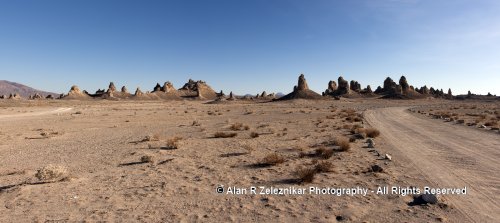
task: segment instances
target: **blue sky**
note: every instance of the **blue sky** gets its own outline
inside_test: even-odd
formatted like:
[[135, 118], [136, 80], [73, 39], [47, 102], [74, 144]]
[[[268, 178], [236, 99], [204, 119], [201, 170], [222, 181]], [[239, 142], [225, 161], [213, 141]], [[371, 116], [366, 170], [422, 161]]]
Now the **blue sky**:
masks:
[[106, 87], [111, 80], [118, 86], [126, 85], [131, 91], [139, 86], [144, 90], [152, 89], [157, 82], [172, 81], [175, 87], [181, 87], [189, 78], [205, 80], [216, 90], [233, 91], [237, 94], [267, 92], [291, 92], [300, 73], [304, 73], [311, 89], [320, 92], [325, 89], [329, 80], [336, 80], [340, 74], [346, 79], [359, 81], [364, 88], [369, 83], [374, 90], [388, 75], [397, 81], [404, 74], [412, 85], [421, 86], [425, 84], [446, 90], [451, 87], [454, 93], [466, 93], [469, 88], [472, 92], [485, 94], [489, 92], [500, 95], [500, 0], [355, 0], [351, 1], [319, 0], [174, 0], [170, 1], [140, 0], [46, 0], [42, 1], [12, 0], [0, 0], [0, 79], [19, 82], [36, 88], [60, 93], [65, 92], [74, 84], [91, 91]]

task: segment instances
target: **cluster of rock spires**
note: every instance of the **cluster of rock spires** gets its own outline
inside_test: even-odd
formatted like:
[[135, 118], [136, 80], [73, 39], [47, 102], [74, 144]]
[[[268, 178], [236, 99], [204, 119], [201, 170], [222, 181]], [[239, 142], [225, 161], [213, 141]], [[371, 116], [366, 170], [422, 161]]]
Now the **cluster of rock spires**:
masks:
[[138, 87], [133, 94], [129, 92], [127, 88], [124, 86], [118, 91], [113, 81], [110, 83], [107, 90], [98, 89], [94, 94], [91, 94], [86, 91], [81, 91], [78, 86], [72, 86], [68, 94], [62, 96], [63, 99], [87, 99], [98, 98], [114, 100], [125, 99], [139, 99], [148, 100], [161, 99], [180, 100], [184, 98], [188, 98], [210, 100], [216, 99], [218, 95], [214, 90], [203, 81], [195, 81], [191, 79], [181, 88], [177, 90], [170, 81], [164, 82], [163, 86], [157, 83], [153, 90], [144, 92]]
[[373, 92], [370, 85], [363, 89], [362, 88], [360, 83], [352, 79], [349, 84], [341, 75], [338, 79], [338, 84], [333, 80], [328, 83], [328, 88], [321, 94], [324, 96], [330, 96], [339, 97], [337, 96], [354, 97], [357, 95], [362, 96], [375, 96], [380, 95], [384, 98], [414, 99], [427, 97], [444, 98], [452, 99], [453, 97], [450, 88], [447, 94], [444, 94], [442, 89], [440, 90], [428, 89], [426, 85], [419, 89], [409, 85], [405, 76], [401, 76], [398, 85], [388, 76], [383, 83], [383, 87], [379, 86]]
[[[36, 94], [30, 95], [29, 94], [28, 99], [30, 100], [34, 100], [51, 99], [55, 99], [55, 97], [54, 96], [50, 94], [45, 97], [39, 93], [34, 93]], [[19, 100], [24, 98], [20, 95], [21, 94], [16, 93], [12, 93], [8, 95], [0, 95], [0, 99], [4, 99]]]
[[[51, 99], [55, 99], [55, 97], [50, 94], [45, 97], [38, 93], [33, 94], [35, 95], [29, 95], [28, 99], [30, 100], [34, 100]], [[12, 93], [8, 95], [0, 95], [0, 99], [10, 99], [15, 100], [24, 99], [17, 93]]]
[[[402, 99], [410, 99], [427, 98], [429, 97], [451, 99], [455, 98], [462, 99], [453, 96], [450, 88], [446, 93], [441, 89], [435, 89], [431, 87], [424, 86], [417, 88], [409, 84], [405, 76], [401, 76], [398, 83], [394, 82], [389, 76], [385, 79], [382, 86], [378, 86], [374, 92], [369, 84], [363, 89], [358, 81], [352, 80], [349, 82], [340, 76], [336, 82], [333, 80], [329, 81], [327, 88], [321, 95], [309, 89], [307, 82], [303, 74], [298, 77], [298, 83], [294, 87], [292, 92], [282, 97], [278, 98], [274, 93], [268, 94], [264, 91], [254, 96], [249, 95], [240, 97], [235, 96], [232, 91], [227, 97], [221, 90], [218, 94], [204, 81], [195, 81], [191, 79], [180, 88], [176, 89], [171, 82], [167, 81], [161, 86], [158, 82], [152, 90], [144, 92], [138, 87], [134, 93], [130, 93], [124, 85], [119, 91], [114, 83], [110, 82], [107, 90], [99, 89], [93, 94], [83, 91], [76, 85], [71, 87], [70, 91], [66, 94], [62, 94], [57, 98], [62, 99], [78, 99], [76, 100], [98, 98], [111, 100], [132, 99], [153, 100], [158, 99], [181, 100], [186, 98], [193, 99], [224, 101], [247, 100], [279, 100], [302, 99], [324, 99], [330, 97], [337, 99], [341, 97], [376, 97]], [[51, 94], [44, 98], [41, 94], [36, 93], [32, 95], [28, 98], [34, 100], [41, 99], [56, 99]], [[1, 94], [0, 99], [21, 99], [21, 96], [17, 94], [10, 94], [9, 96]], [[472, 98], [476, 95], [470, 93], [464, 98]]]
[[15, 93], [13, 94], [9, 94], [8, 96], [6, 95], [2, 95], [1, 94], [0, 99], [21, 99], [21, 96], [19, 94]]
[[386, 78], [383, 85], [383, 88], [379, 86], [375, 92], [376, 94], [383, 95], [384, 98], [398, 98], [402, 99], [423, 98], [429, 97], [440, 98], [445, 98], [452, 99], [453, 96], [450, 88], [446, 95], [441, 88], [441, 90], [435, 90], [431, 86], [430, 90], [426, 85], [420, 88], [416, 88], [413, 86], [408, 84], [408, 82], [405, 76], [401, 76], [400, 80], [398, 85], [389, 77]]

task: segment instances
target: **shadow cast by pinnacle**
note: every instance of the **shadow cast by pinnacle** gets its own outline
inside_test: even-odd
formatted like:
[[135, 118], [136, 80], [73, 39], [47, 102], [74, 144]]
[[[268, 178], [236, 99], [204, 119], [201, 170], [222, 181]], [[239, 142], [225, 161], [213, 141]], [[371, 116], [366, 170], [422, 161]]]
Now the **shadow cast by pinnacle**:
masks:
[[149, 163], [146, 161], [141, 161], [137, 162], [132, 162], [119, 164], [118, 167], [129, 166], [142, 164]]
[[288, 179], [283, 179], [270, 182], [273, 184], [282, 184], [293, 185], [297, 184], [297, 185], [302, 183], [302, 180], [298, 179], [290, 178], [286, 178]]
[[226, 158], [231, 157], [235, 157], [249, 154], [245, 152], [233, 152], [235, 153], [231, 153], [221, 154], [220, 157]]
[[171, 159], [169, 159], [159, 162], [158, 165], [160, 165], [170, 162], [174, 160], [172, 157]]
[[264, 163], [254, 163], [256, 164], [252, 164], [244, 165], [245, 168], [256, 169], [264, 168], [268, 168], [273, 166], [272, 164]]

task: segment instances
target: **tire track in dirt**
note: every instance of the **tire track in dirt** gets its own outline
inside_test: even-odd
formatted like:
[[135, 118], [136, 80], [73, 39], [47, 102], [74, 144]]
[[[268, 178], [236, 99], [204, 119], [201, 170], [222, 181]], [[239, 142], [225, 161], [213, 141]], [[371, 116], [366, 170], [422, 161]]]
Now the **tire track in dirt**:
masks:
[[500, 186], [500, 135], [479, 131], [466, 127], [415, 116], [406, 110], [407, 108], [396, 107], [372, 110], [365, 112], [365, 118], [369, 124], [382, 132], [381, 136], [388, 144], [396, 160], [398, 156], [402, 156], [411, 163], [407, 164], [421, 171], [429, 182], [435, 184], [428, 186], [442, 188], [462, 188], [467, 186], [467, 195], [444, 195], [448, 201], [467, 217], [468, 221], [479, 222], [494, 222], [500, 219], [500, 206], [499, 202]]

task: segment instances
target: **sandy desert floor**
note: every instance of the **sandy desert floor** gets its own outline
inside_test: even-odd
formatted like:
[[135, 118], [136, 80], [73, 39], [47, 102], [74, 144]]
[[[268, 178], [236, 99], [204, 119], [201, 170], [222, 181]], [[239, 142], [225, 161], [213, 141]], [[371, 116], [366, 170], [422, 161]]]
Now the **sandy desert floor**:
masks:
[[[467, 103], [444, 100], [417, 100], [407, 101], [372, 99], [343, 99], [339, 101], [297, 101], [265, 103], [254, 103], [239, 101], [212, 104], [196, 101], [0, 101], [0, 222], [71, 222], [80, 221], [145, 222], [434, 222], [493, 222], [500, 217], [499, 195], [500, 191], [500, 135], [498, 130], [483, 129], [434, 118], [423, 113], [437, 107], [446, 110], [443, 106], [456, 107]], [[310, 194], [300, 195], [234, 195], [226, 193], [228, 187], [247, 188], [251, 186], [290, 188], [328, 187], [343, 188], [363, 187], [372, 190], [385, 186], [416, 187], [468, 187], [467, 195], [441, 195], [437, 205], [409, 205], [413, 200], [413, 195], [382, 194], [343, 196]], [[349, 151], [340, 151], [333, 141], [340, 136], [353, 137], [352, 126], [377, 128], [381, 134], [375, 138], [375, 148], [367, 148], [366, 139], [352, 140]], [[301, 169], [314, 167], [321, 163], [329, 163], [332, 167], [315, 175], [313, 183], [300, 182], [296, 172]], [[52, 179], [41, 179], [37, 171], [49, 165], [56, 166], [64, 170]], [[274, 165], [263, 165], [265, 156], [274, 155], [284, 158], [284, 162]], [[333, 150], [331, 157], [323, 157], [316, 155], [320, 149]], [[481, 106], [491, 106], [498, 110], [500, 102], [476, 102]], [[236, 133], [235, 137], [221, 138], [213, 137], [221, 133]], [[218, 195], [215, 188], [224, 184], [226, 192]], [[382, 172], [371, 171], [373, 164], [383, 168]], [[393, 160], [385, 159], [383, 154], [389, 154]]]

